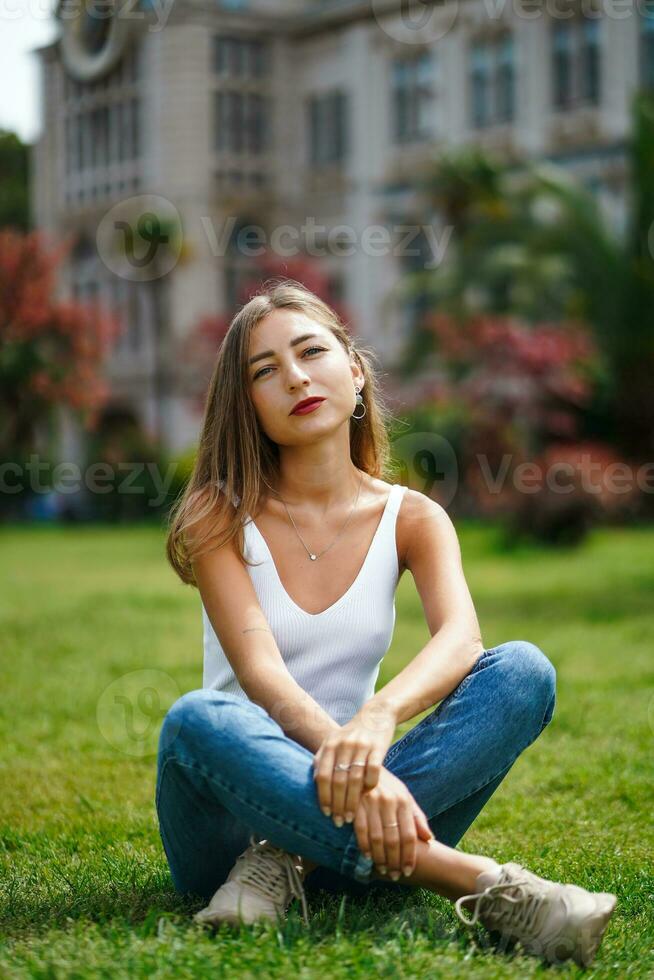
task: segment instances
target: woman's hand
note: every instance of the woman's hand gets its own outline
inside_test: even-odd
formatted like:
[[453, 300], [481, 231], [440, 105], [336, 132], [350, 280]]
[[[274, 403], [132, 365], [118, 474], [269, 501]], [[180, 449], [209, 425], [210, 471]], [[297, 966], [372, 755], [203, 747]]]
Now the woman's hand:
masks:
[[[314, 773], [320, 805], [326, 816], [331, 815], [338, 827], [353, 821], [362, 795], [376, 786], [382, 769], [382, 764], [393, 738], [396, 726], [396, 719], [391, 709], [384, 705], [374, 705], [365, 706], [346, 724], [326, 737], [314, 755]], [[348, 769], [335, 769], [335, 765], [352, 766]]]
[[426, 816], [404, 783], [386, 769], [382, 768], [377, 786], [363, 796], [355, 816], [354, 825], [359, 848], [366, 857], [371, 857], [381, 874], [389, 873], [395, 881], [403, 873], [408, 877], [415, 869], [417, 854], [417, 839], [426, 840], [435, 839]]

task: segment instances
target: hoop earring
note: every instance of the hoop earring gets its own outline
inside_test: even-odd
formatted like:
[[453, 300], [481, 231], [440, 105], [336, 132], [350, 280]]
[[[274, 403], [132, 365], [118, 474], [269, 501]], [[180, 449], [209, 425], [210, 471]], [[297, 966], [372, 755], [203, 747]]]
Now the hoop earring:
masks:
[[360, 415], [356, 415], [352, 412], [351, 418], [359, 420], [365, 416], [367, 410], [365, 404], [363, 404], [363, 398], [360, 392], [361, 389], [357, 386], [355, 386], [356, 396], [356, 404], [355, 409], [356, 411], [356, 406], [361, 405], [363, 406], [363, 413]]

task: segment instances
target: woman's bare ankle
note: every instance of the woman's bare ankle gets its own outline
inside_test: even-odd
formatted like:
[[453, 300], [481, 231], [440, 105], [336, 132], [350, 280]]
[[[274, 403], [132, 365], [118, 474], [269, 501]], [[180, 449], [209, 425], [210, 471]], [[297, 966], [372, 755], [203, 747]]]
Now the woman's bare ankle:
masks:
[[[400, 875], [396, 882], [415, 887], [425, 887], [453, 900], [463, 895], [475, 892], [476, 877], [483, 871], [498, 869], [499, 865], [494, 859], [479, 855], [468, 854], [433, 840], [428, 842], [420, 840], [417, 843], [417, 858], [415, 870], [410, 876]], [[377, 880], [392, 880], [388, 874], [383, 874], [375, 867], [371, 876]]]
[[[416, 868], [410, 876], [401, 875], [395, 882], [414, 887], [424, 887], [454, 901], [460, 896], [474, 892], [477, 875], [484, 871], [497, 869], [500, 865], [494, 859], [479, 855], [468, 854], [434, 840], [427, 842], [418, 839]], [[374, 865], [370, 876], [374, 880], [393, 881], [388, 873], [383, 874]], [[317, 863], [303, 857], [302, 864], [306, 875], [319, 866]]]

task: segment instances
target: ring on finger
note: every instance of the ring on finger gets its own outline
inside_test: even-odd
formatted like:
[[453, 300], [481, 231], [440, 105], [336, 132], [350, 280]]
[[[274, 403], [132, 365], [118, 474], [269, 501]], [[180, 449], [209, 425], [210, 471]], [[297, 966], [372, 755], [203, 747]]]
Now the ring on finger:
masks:
[[[382, 829], [399, 827], [400, 825], [398, 821], [386, 824], [382, 824]], [[391, 877], [396, 878], [399, 873], [391, 872]], [[381, 872], [386, 875], [386, 868]]]

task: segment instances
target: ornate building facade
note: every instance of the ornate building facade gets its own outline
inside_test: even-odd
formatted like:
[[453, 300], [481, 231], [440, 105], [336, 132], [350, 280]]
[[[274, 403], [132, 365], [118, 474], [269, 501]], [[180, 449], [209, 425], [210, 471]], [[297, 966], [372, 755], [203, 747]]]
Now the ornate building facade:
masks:
[[[189, 447], [197, 436], [200, 417], [189, 398], [178, 346], [203, 314], [234, 313], [240, 278], [250, 269], [256, 241], [285, 256], [307, 251], [322, 258], [334, 288], [351, 315], [356, 334], [390, 364], [401, 354], [412, 311], [398, 299], [396, 287], [405, 269], [436, 263], [435, 242], [424, 230], [431, 220], [422, 213], [415, 183], [438, 149], [476, 142], [512, 159], [542, 159], [560, 163], [589, 187], [616, 228], [623, 227], [628, 181], [625, 153], [631, 95], [639, 87], [654, 87], [654, 18], [638, 5], [560, 3], [550, 10], [524, 1], [492, 7], [478, 0], [411, 6], [395, 0], [179, 0], [167, 7], [152, 0], [129, 0], [98, 18], [89, 0], [86, 7], [58, 7], [59, 38], [37, 51], [41, 70], [42, 131], [35, 145], [32, 172], [35, 225], [58, 237], [73, 235], [76, 241], [59, 283], [63, 294], [102, 299], [121, 313], [127, 326], [106, 365], [115, 409], [129, 414], [172, 453]], [[145, 200], [168, 203], [183, 228], [183, 249], [166, 273], [139, 279], [126, 255], [114, 260], [105, 253], [98, 232], [124, 206], [135, 223]], [[81, 433], [66, 417], [61, 419], [64, 458], [79, 458]]]

